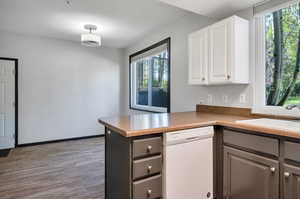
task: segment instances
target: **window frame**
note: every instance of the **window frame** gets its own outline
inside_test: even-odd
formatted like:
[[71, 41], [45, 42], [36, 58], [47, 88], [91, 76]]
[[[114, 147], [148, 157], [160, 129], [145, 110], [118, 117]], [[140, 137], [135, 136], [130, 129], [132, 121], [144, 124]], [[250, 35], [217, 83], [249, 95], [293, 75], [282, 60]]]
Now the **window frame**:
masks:
[[[149, 112], [156, 113], [170, 113], [171, 109], [171, 87], [170, 89], [171, 83], [171, 38], [169, 37], [152, 45], [144, 49], [130, 55], [129, 56], [129, 109], [134, 110]], [[134, 85], [132, 80], [136, 77], [135, 72], [135, 70], [132, 70], [131, 64], [132, 62], [132, 58], [151, 50], [160, 46], [162, 45], [167, 45], [168, 59], [168, 94], [167, 98], [168, 106], [167, 108], [144, 105], [141, 105], [135, 104], [136, 95], [134, 94], [137, 93], [132, 91], [135, 89], [135, 85]]]
[[288, 110], [281, 106], [274, 106], [266, 105], [266, 95], [265, 68], [266, 70], [265, 61], [265, 22], [264, 18], [267, 13], [270, 13], [275, 11], [289, 6], [295, 3], [295, 1], [291, 1], [290, 3], [285, 3], [279, 6], [272, 8], [254, 16], [254, 35], [255, 33], [254, 39], [255, 45], [253, 53], [255, 57], [254, 90], [253, 98], [254, 98], [252, 110], [253, 113], [258, 114], [278, 115], [283, 116], [292, 116], [292, 117], [300, 115], [300, 110], [296, 108], [292, 110]]

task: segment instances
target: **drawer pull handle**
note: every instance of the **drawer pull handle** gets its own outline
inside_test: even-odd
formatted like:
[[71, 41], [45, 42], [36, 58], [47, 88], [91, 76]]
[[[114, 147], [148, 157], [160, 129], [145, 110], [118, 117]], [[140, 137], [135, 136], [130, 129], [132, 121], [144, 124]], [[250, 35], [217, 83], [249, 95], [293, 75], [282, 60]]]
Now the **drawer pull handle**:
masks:
[[276, 168], [275, 167], [271, 167], [270, 170], [273, 174], [276, 170]]
[[147, 152], [150, 153], [152, 149], [152, 146], [150, 144], [147, 148]]
[[152, 192], [152, 190], [150, 189], [147, 191], [147, 195], [148, 197], [151, 196]]
[[288, 172], [284, 172], [284, 176], [287, 178], [290, 177], [290, 173]]
[[147, 168], [149, 174], [151, 172], [152, 168], [152, 166], [150, 164]]

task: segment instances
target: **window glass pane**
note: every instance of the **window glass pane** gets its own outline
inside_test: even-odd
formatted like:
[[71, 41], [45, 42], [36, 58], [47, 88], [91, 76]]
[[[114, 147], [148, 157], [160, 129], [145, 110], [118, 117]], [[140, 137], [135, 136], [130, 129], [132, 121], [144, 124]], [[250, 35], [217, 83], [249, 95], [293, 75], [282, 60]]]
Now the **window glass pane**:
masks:
[[299, 44], [300, 30], [300, 15], [299, 4], [294, 4], [288, 7], [269, 14], [265, 15], [265, 30], [266, 74], [265, 78], [266, 88], [266, 105], [277, 106], [296, 105], [300, 105], [300, 78], [299, 74], [300, 60], [300, 48]]
[[148, 89], [149, 77], [150, 59], [145, 59], [138, 61], [136, 64], [136, 86], [137, 90], [136, 91], [136, 103], [139, 105], [148, 105]]
[[154, 47], [149, 47], [145, 50], [140, 51], [140, 53], [136, 53], [130, 57], [131, 83], [131, 95], [130, 99], [132, 108], [142, 110], [157, 112], [168, 112], [170, 109], [169, 77], [169, 49], [170, 41], [171, 40], [167, 39], [158, 43], [152, 46]]
[[152, 101], [152, 106], [163, 107], [167, 108], [168, 106], [168, 58], [167, 51], [165, 51], [154, 57], [152, 57], [152, 98], [151, 103]]

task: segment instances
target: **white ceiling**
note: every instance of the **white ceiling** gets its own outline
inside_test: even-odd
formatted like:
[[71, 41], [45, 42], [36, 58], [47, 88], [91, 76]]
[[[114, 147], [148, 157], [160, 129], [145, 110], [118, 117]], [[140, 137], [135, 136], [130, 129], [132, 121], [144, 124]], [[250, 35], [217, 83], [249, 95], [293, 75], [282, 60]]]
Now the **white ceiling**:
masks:
[[187, 12], [180, 9], [155, 0], [69, 0], [71, 5], [67, 5], [66, 0], [0, 0], [0, 30], [20, 33], [31, 34], [76, 41], [80, 42], [80, 34], [84, 32], [83, 25], [92, 23], [99, 27], [98, 33], [102, 34], [104, 46], [116, 47], [121, 48], [126, 46], [143, 36], [148, 32], [171, 21], [176, 20], [176, 18], [183, 16]]
[[159, 0], [161, 1], [171, 5], [185, 9], [205, 16], [217, 18], [221, 18], [232, 14], [236, 12], [237, 11], [248, 8], [260, 2], [262, 2], [265, 0]]

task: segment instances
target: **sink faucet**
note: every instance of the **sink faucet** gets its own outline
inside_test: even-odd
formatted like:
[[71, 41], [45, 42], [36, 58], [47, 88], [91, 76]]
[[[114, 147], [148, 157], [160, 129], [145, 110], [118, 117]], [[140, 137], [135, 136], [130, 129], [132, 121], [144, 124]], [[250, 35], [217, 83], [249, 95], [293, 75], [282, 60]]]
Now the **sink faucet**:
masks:
[[295, 104], [291, 104], [284, 107], [288, 110], [291, 110], [295, 108], [296, 108], [300, 109], [300, 104], [296, 105]]

